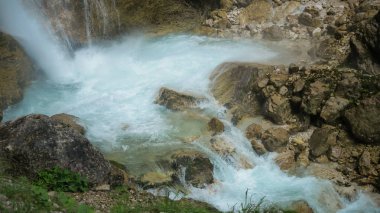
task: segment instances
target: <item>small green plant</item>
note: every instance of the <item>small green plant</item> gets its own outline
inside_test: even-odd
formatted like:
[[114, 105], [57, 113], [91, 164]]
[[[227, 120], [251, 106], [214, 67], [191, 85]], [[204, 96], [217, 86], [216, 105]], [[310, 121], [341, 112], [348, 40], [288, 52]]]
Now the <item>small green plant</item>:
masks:
[[89, 188], [87, 179], [78, 174], [66, 169], [63, 169], [58, 167], [54, 167], [54, 168], [47, 170], [42, 171], [37, 174], [36, 184], [49, 190], [57, 191], [70, 192], [81, 192], [88, 191], [88, 187]]
[[91, 213], [95, 211], [90, 207], [86, 205], [82, 204], [78, 204], [74, 199], [68, 196], [64, 193], [63, 192], [59, 192], [57, 195], [56, 200], [57, 203], [64, 209], [69, 213]]

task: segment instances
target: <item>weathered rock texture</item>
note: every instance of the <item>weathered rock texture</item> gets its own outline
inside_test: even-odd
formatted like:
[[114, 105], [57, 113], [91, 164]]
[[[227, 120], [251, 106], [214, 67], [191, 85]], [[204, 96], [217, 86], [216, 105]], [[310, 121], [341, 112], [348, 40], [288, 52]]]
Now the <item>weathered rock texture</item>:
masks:
[[18, 119], [14, 121], [5, 122], [0, 128], [0, 147], [5, 154], [7, 160], [11, 166], [11, 173], [15, 175], [24, 175], [33, 178], [39, 171], [56, 167], [64, 168], [80, 174], [86, 177], [92, 185], [96, 185], [110, 182], [111, 166], [109, 162], [105, 160], [101, 153], [93, 147], [85, 137], [68, 125], [44, 115], [30, 115]]
[[188, 94], [180, 93], [170, 89], [166, 88], [161, 88], [159, 92], [158, 96], [155, 101], [155, 103], [164, 106], [169, 109], [175, 111], [182, 111], [186, 109], [195, 108], [200, 102], [204, 100], [204, 98], [199, 98]]

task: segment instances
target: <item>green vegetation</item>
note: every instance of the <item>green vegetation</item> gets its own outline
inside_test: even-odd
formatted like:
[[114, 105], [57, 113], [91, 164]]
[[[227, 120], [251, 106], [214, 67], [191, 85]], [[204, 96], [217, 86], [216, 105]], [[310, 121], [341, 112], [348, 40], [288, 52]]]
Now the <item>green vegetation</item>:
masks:
[[55, 210], [66, 211], [64, 212], [75, 213], [79, 212], [82, 213], [90, 213], [95, 211], [93, 209], [85, 205], [79, 204], [72, 198], [62, 192], [56, 193], [49, 196], [47, 189], [43, 187], [34, 185], [29, 182], [26, 178], [20, 178], [16, 179], [4, 177], [0, 177], [0, 211], [5, 213], [10, 212], [18, 212], [22, 213], [33, 212], [50, 212]]
[[39, 172], [37, 176], [36, 185], [46, 188], [52, 191], [75, 192], [81, 192], [88, 191], [89, 188], [87, 179], [83, 177], [78, 174], [66, 169], [62, 169], [58, 167], [51, 168], [53, 169], [46, 170]]

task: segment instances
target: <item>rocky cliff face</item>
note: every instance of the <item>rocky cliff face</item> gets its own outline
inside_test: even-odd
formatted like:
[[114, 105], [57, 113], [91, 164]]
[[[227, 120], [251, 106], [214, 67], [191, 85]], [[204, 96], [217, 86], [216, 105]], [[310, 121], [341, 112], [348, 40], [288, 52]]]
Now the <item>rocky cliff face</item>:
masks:
[[0, 122], [2, 118], [2, 111], [11, 105], [16, 103], [22, 99], [23, 95], [23, 90], [30, 80], [31, 80], [33, 71], [33, 66], [31, 61], [26, 55], [22, 49], [15, 40], [11, 37], [5, 34], [0, 32]]

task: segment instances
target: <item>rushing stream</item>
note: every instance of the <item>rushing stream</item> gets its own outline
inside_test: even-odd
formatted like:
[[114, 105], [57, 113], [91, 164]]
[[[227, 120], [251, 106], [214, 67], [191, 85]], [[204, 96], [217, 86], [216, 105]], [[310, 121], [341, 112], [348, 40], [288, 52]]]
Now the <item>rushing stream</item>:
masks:
[[[251, 41], [234, 41], [187, 35], [174, 35], [157, 38], [147, 38], [142, 35], [128, 37], [112, 43], [93, 45], [76, 51], [69, 55], [63, 46], [54, 39], [51, 32], [42, 25], [40, 18], [31, 15], [22, 6], [18, 0], [0, 1], [0, 29], [12, 35], [17, 39], [45, 73], [47, 75], [37, 79], [27, 90], [23, 101], [7, 110], [5, 114], [5, 120], [11, 120], [30, 113], [40, 113], [50, 115], [61, 113], [67, 113], [79, 117], [87, 129], [87, 137], [104, 152], [107, 157], [123, 163], [136, 175], [146, 170], [153, 169], [156, 157], [169, 151], [183, 147], [193, 147], [208, 154], [214, 165], [214, 176], [216, 183], [204, 189], [199, 189], [188, 186], [191, 192], [188, 197], [207, 202], [224, 211], [230, 210], [234, 205], [244, 201], [246, 190], [255, 202], [264, 197], [269, 201], [285, 205], [293, 201], [306, 200], [316, 212], [334, 212], [335, 203], [342, 203], [347, 207], [341, 212], [356, 212], [364, 208], [366, 212], [377, 211], [371, 201], [362, 195], [353, 203], [349, 203], [343, 199], [334, 191], [331, 183], [311, 177], [292, 177], [282, 172], [273, 162], [273, 155], [262, 157], [256, 155], [242, 132], [223, 117], [224, 109], [216, 103], [209, 91], [209, 75], [217, 65], [227, 61], [240, 61], [269, 62], [282, 56], [277, 51]], [[256, 166], [252, 169], [243, 169], [239, 162], [220, 156], [202, 143], [195, 141], [192, 145], [183, 142], [187, 137], [200, 136], [209, 118], [218, 115], [229, 129], [221, 136], [236, 149], [237, 156], [244, 156], [248, 162]], [[199, 117], [185, 113], [171, 112], [153, 103], [161, 86], [205, 96], [210, 100], [202, 106], [202, 113]]]

